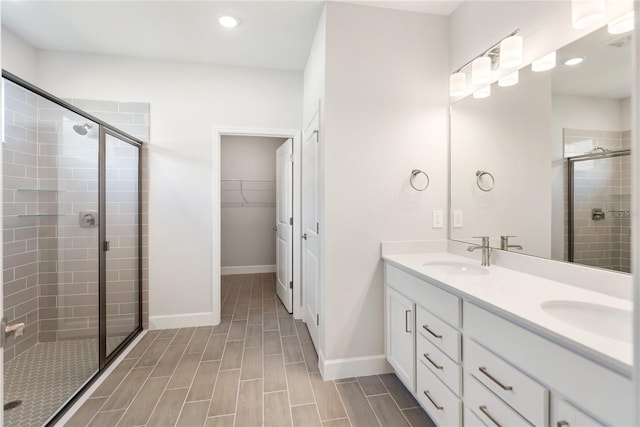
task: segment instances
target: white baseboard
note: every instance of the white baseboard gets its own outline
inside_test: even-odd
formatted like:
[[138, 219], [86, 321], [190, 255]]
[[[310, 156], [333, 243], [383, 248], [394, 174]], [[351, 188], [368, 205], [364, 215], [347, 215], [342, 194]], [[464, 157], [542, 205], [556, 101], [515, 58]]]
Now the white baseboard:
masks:
[[169, 329], [204, 326], [209, 326], [213, 324], [213, 313], [209, 312], [205, 312], [203, 313], [194, 313], [174, 315], [156, 316], [151, 316], [149, 320], [149, 330], [162, 329]]
[[267, 273], [271, 273], [276, 272], [276, 265], [254, 265], [252, 266], [235, 266], [221, 267], [221, 275], [246, 274]]
[[385, 354], [380, 355], [339, 359], [325, 360], [323, 354], [319, 354], [319, 364], [323, 380], [332, 380], [344, 378], [382, 374], [394, 372], [392, 368], [388, 363]]

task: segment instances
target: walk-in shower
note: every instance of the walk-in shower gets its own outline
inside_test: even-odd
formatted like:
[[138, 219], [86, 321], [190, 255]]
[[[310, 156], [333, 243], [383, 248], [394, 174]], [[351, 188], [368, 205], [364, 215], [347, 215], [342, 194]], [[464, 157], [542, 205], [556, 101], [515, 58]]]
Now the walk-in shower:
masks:
[[[575, 155], [566, 158], [567, 183], [566, 200], [566, 259], [572, 262], [630, 273], [631, 269], [631, 150], [619, 148], [611, 149], [598, 146], [586, 154]], [[608, 132], [610, 139], [618, 132]]]
[[4, 323], [12, 332], [4, 341], [4, 426], [38, 426], [50, 422], [108, 365], [142, 328], [140, 151], [142, 142], [76, 107], [33, 86], [13, 75], [3, 71], [4, 115], [3, 138], [3, 297]]

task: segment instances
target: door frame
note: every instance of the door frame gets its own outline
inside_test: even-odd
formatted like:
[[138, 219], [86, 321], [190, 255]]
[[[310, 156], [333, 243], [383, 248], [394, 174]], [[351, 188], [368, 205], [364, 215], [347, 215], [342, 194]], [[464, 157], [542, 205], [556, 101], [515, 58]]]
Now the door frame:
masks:
[[212, 160], [212, 271], [212, 319], [214, 325], [220, 324], [221, 318], [221, 218], [220, 180], [221, 140], [223, 136], [246, 136], [284, 138], [293, 140], [293, 236], [293, 318], [300, 319], [302, 315], [301, 286], [301, 241], [295, 237], [301, 235], [301, 139], [301, 131], [297, 129], [277, 129], [263, 128], [214, 126], [213, 131]]

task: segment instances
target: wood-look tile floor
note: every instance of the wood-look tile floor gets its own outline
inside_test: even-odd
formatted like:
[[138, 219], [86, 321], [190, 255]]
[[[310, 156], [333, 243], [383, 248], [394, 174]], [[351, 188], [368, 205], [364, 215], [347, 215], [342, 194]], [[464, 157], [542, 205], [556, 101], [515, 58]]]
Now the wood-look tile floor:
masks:
[[305, 324], [292, 318], [276, 296], [273, 273], [248, 275], [222, 276], [222, 321], [219, 326], [149, 331], [66, 424], [70, 426], [258, 426], [320, 426], [324, 427], [371, 426], [407, 427], [434, 426], [428, 417], [394, 374], [378, 375], [324, 382], [319, 373], [317, 356]]

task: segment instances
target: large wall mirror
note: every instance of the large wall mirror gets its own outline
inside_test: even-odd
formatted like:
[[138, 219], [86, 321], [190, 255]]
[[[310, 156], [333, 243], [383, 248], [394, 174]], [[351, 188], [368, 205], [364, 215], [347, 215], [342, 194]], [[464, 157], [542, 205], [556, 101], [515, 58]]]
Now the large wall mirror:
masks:
[[631, 273], [631, 157], [631, 114], [632, 66], [631, 32], [613, 35], [605, 26], [557, 50], [556, 68], [543, 72], [533, 72], [529, 66], [519, 69], [519, 84], [509, 87], [491, 86], [491, 96], [481, 99], [469, 96], [451, 104], [451, 204], [450, 239], [477, 244], [476, 236], [491, 236], [491, 246], [525, 254]]

